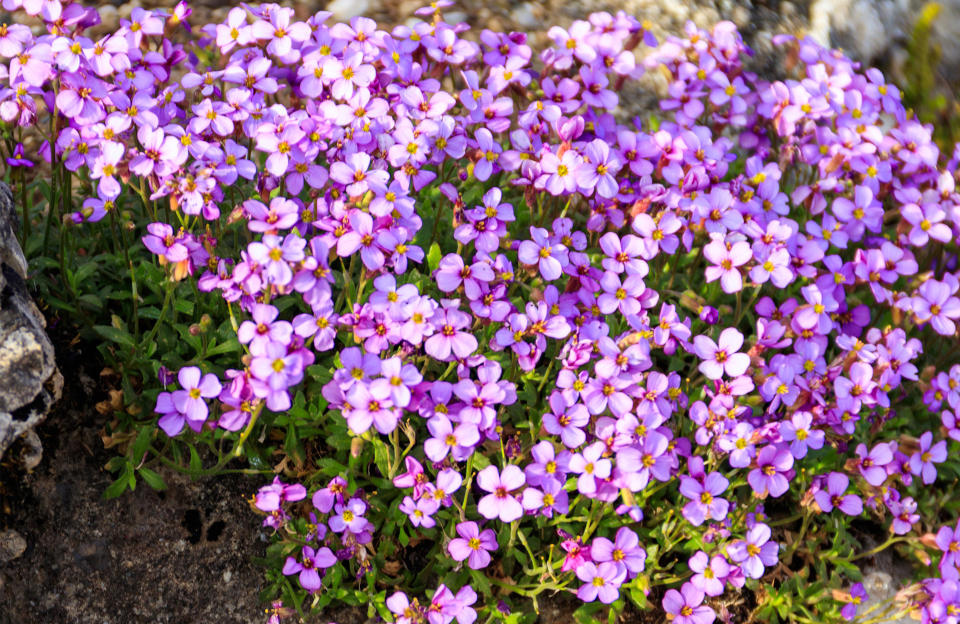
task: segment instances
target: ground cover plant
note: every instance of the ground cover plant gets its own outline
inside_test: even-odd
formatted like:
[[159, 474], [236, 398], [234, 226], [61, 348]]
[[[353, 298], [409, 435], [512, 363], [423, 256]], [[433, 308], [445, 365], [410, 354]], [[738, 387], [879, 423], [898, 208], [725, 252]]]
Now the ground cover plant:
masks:
[[[468, 32], [443, 21], [444, 0], [418, 11], [423, 21], [385, 31], [365, 17], [334, 25], [323, 11], [303, 21], [278, 4], [235, 7], [223, 24], [191, 25], [186, 3], [168, 13], [137, 8], [118, 30], [94, 41], [82, 34], [99, 20], [95, 9], [53, 0], [3, 0], [13, 18], [0, 27], [0, 102], [7, 178], [16, 184], [35, 287], [57, 322], [72, 322], [97, 338], [118, 384], [103, 442], [117, 448], [111, 497], [139, 484], [165, 487], [158, 465], [200, 476], [232, 471], [268, 475], [250, 503], [273, 538], [264, 561], [271, 623], [340, 604], [365, 605], [371, 616], [398, 623], [533, 622], [543, 601], [562, 593], [577, 597], [579, 623], [645, 616], [686, 624], [720, 621], [867, 622], [910, 611], [923, 622], [956, 622], [960, 611], [960, 524], [956, 524], [960, 398], [957, 154], [943, 154], [882, 74], [808, 41], [782, 37], [793, 77], [771, 83], [743, 69], [748, 51], [729, 22], [658, 43], [635, 17], [602, 13], [548, 31], [553, 45], [534, 51], [523, 33]], [[917, 565], [917, 578], [889, 600], [868, 602], [858, 563], [889, 549]], [[645, 72], [661, 72], [670, 84], [657, 118], [625, 119], [618, 92]], [[23, 14], [40, 18], [40, 35], [20, 23]]]

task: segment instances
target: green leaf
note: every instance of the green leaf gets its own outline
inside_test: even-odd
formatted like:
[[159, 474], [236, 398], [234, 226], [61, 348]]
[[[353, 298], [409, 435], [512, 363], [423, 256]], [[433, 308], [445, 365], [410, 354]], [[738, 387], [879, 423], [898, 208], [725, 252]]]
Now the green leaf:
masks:
[[109, 326], [101, 325], [95, 325], [93, 328], [95, 332], [104, 338], [110, 341], [132, 349], [136, 347], [133, 337], [129, 332]]
[[428, 265], [431, 271], [432, 272], [438, 269], [442, 254], [439, 244], [435, 242], [431, 244], [427, 257]]
[[146, 468], [140, 468], [138, 472], [140, 476], [149, 486], [155, 490], [165, 490], [167, 487], [161, 475], [150, 469]]
[[[107, 499], [113, 499], [119, 497], [128, 487], [132, 490], [135, 485], [135, 479], [133, 466], [127, 461], [117, 479], [106, 488], [103, 496]], [[132, 479], [133, 485], [130, 484]]]
[[131, 461], [136, 465], [140, 464], [149, 445], [151, 440], [152, 434], [155, 430], [153, 426], [148, 425], [141, 428], [131, 449]]
[[373, 438], [374, 456], [375, 462], [382, 475], [387, 476], [389, 475], [390, 462], [389, 461], [389, 451], [387, 445], [378, 437]]
[[574, 620], [579, 624], [596, 624], [598, 620], [593, 616], [602, 609], [603, 605], [599, 601], [585, 604], [577, 609], [573, 614]]
[[236, 338], [232, 339], [207, 349], [206, 355], [210, 357], [228, 353], [241, 351], [241, 346], [239, 342]]
[[189, 446], [190, 454], [190, 463], [189, 465], [190, 471], [194, 476], [200, 473], [202, 469], [202, 463], [196, 448], [192, 445]]

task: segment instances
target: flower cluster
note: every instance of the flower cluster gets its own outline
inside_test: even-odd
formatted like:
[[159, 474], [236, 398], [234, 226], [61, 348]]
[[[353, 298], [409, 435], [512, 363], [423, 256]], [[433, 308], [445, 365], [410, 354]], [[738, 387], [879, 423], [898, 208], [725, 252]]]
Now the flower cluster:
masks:
[[[316, 423], [341, 425], [350, 435], [352, 460], [373, 447], [375, 475], [336, 475], [312, 495], [310, 512], [292, 511], [308, 490], [276, 480], [253, 500], [269, 527], [292, 531], [298, 514], [309, 522], [281, 569], [309, 593], [322, 593], [326, 571], [350, 563], [359, 577], [371, 570], [392, 508], [399, 512], [404, 531], [430, 536], [456, 564], [477, 571], [521, 542], [526, 564], [541, 576], [523, 595], [564, 588], [576, 577], [581, 601], [611, 603], [648, 582], [647, 567], [667, 565], [648, 548], [652, 532], [677, 549], [679, 530], [698, 535], [673, 572], [685, 582], [663, 594], [662, 607], [679, 624], [709, 624], [717, 615], [710, 600], [776, 567], [782, 553], [761, 501], [796, 495], [808, 520], [822, 514], [891, 516], [891, 531], [907, 536], [919, 519], [910, 485], [935, 483], [948, 443], [929, 428], [914, 438], [887, 428], [898, 402], [914, 390], [953, 440], [960, 440], [960, 366], [923, 371], [933, 335], [955, 344], [960, 307], [955, 241], [960, 234], [960, 196], [927, 127], [907, 115], [893, 84], [811, 41], [780, 38], [800, 62], [797, 78], [769, 83], [743, 69], [744, 44], [732, 23], [670, 39], [639, 62], [638, 45], [657, 46], [642, 23], [624, 13], [599, 13], [548, 33], [553, 44], [535, 55], [523, 33], [482, 32], [477, 42], [441, 18], [442, 0], [420, 13], [428, 19], [386, 31], [367, 18], [331, 25], [325, 11], [299, 22], [291, 9], [272, 4], [231, 8], [225, 22], [198, 28], [199, 44], [213, 46], [218, 61], [207, 64], [181, 44], [185, 3], [168, 13], [137, 8], [116, 32], [93, 42], [82, 32], [98, 21], [96, 10], [67, 2], [3, 4], [41, 16], [49, 32], [39, 36], [16, 24], [0, 28], [0, 54], [6, 61], [0, 115], [9, 125], [30, 126], [45, 109], [59, 120], [45, 158], [90, 182], [75, 223], [99, 221], [136, 191], [145, 209], [168, 204], [177, 226], [154, 217], [141, 241], [175, 280], [194, 278], [203, 293], [217, 292], [244, 315], [236, 330], [244, 359], [220, 376], [186, 365], [154, 407], [167, 436], [254, 427], [261, 412], [289, 412], [311, 369], [326, 369]], [[466, 581], [458, 591], [441, 584], [424, 605], [399, 590], [384, 603], [396, 622], [473, 623], [478, 594]], [[958, 600], [957, 531], [944, 527], [936, 535], [940, 573], [914, 602], [925, 622], [938, 621]], [[656, 128], [618, 119], [621, 85], [658, 66], [671, 77]], [[561, 522], [579, 532], [545, 544], [538, 559], [522, 531]], [[349, 482], [375, 478], [380, 504]], [[676, 517], [667, 523], [663, 505], [647, 505], [655, 495], [676, 503]], [[811, 468], [830, 452], [841, 458], [829, 471]]]

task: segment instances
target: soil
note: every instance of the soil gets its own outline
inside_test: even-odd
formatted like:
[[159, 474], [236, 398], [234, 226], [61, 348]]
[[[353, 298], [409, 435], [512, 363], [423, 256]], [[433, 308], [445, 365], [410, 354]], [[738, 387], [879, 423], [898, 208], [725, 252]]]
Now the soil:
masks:
[[256, 517], [245, 500], [260, 484], [255, 480], [233, 475], [195, 482], [170, 470], [161, 472], [169, 487], [165, 492], [155, 492], [144, 484], [115, 500], [105, 500], [102, 494], [113, 478], [103, 467], [115, 452], [104, 448], [99, 433], [106, 420], [93, 407], [103, 397], [95, 382], [100, 370], [97, 353], [64, 346], [62, 339], [56, 357], [67, 381], [62, 400], [38, 431], [44, 446], [44, 460], [28, 475], [10, 465], [0, 466], [0, 532], [11, 529], [26, 539], [26, 550], [18, 557], [0, 566], [0, 624], [28, 621], [50, 624], [67, 623], [125, 624], [134, 622], [227, 624], [265, 622], [264, 610], [257, 600], [263, 573], [251, 560], [265, 551]]

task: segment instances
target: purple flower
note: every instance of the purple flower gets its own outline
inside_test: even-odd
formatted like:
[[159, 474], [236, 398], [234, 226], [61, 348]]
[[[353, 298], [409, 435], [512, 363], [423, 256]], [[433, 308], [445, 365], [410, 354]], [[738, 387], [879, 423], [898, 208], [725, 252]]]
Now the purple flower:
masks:
[[587, 195], [591, 194], [595, 188], [598, 196], [605, 198], [615, 197], [620, 190], [615, 176], [623, 164], [616, 152], [612, 151], [607, 142], [601, 139], [595, 139], [589, 143], [583, 152], [584, 163], [578, 167], [575, 173], [578, 187]]
[[576, 576], [585, 583], [577, 591], [577, 597], [584, 602], [591, 602], [598, 599], [605, 604], [609, 604], [615, 601], [619, 596], [619, 588], [626, 578], [626, 569], [611, 562], [604, 562], [597, 565], [592, 562], [587, 561], [576, 568]]
[[721, 378], [725, 372], [729, 377], [738, 377], [746, 371], [750, 363], [750, 357], [744, 353], [738, 353], [743, 344], [743, 335], [733, 327], [722, 330], [717, 344], [709, 336], [701, 335], [694, 337], [694, 353], [704, 361], [699, 365], [699, 369], [707, 378], [715, 380]]
[[639, 544], [639, 540], [635, 532], [627, 527], [621, 527], [617, 532], [613, 542], [603, 537], [597, 537], [591, 543], [590, 555], [595, 563], [611, 562], [627, 571], [629, 577], [635, 576], [644, 570], [646, 559], [646, 552]]
[[547, 230], [543, 228], [531, 227], [530, 231], [532, 240], [522, 241], [518, 249], [518, 257], [521, 262], [528, 265], [537, 265], [543, 278], [548, 281], [556, 280], [562, 275], [562, 271], [568, 260], [566, 246], [560, 243], [552, 244], [549, 239]]
[[747, 577], [757, 579], [763, 576], [765, 566], [769, 567], [777, 564], [779, 547], [775, 542], [770, 541], [771, 531], [767, 524], [757, 523], [748, 531], [745, 539], [736, 541], [727, 547], [727, 552], [732, 561], [737, 562]]
[[539, 513], [547, 517], [552, 517], [554, 511], [561, 514], [566, 514], [569, 509], [569, 499], [568, 494], [563, 488], [563, 484], [559, 479], [547, 478], [540, 483], [538, 487], [528, 487], [524, 489], [522, 496], [522, 504], [525, 510]]
[[716, 498], [719, 494], [723, 493], [729, 485], [729, 481], [718, 472], [711, 472], [702, 479], [681, 475], [679, 493], [692, 500], [683, 507], [682, 514], [693, 526], [699, 526], [709, 518], [721, 522], [726, 516], [729, 506], [729, 502], [722, 498]]
[[799, 411], [794, 413], [790, 421], [780, 422], [780, 433], [783, 440], [787, 442], [791, 442], [790, 451], [796, 459], [801, 459], [806, 456], [808, 449], [816, 450], [822, 448], [825, 440], [825, 434], [822, 430], [812, 429], [813, 415], [806, 411]]
[[848, 373], [849, 377], [838, 376], [833, 383], [837, 399], [849, 399], [853, 401], [853, 411], [858, 411], [863, 402], [870, 404], [876, 403], [873, 394], [878, 386], [873, 380], [873, 368], [865, 362], [858, 361], [851, 364]]
[[367, 511], [367, 506], [365, 502], [358, 498], [352, 498], [345, 504], [335, 504], [332, 514], [328, 520], [328, 525], [333, 532], [340, 533], [347, 531], [354, 534], [362, 532], [370, 522], [362, 515]]
[[922, 477], [923, 484], [931, 484], [936, 480], [937, 472], [935, 464], [944, 462], [947, 458], [947, 447], [945, 439], [933, 444], [933, 432], [927, 431], [921, 435], [919, 442], [920, 448], [910, 457], [909, 466], [911, 473]]
[[605, 271], [600, 280], [600, 285], [603, 290], [597, 301], [598, 309], [605, 314], [610, 314], [618, 310], [623, 316], [630, 316], [638, 314], [643, 308], [639, 299], [646, 290], [642, 277], [636, 274], [628, 275], [622, 282], [619, 276], [611, 271]]
[[723, 555], [717, 554], [711, 558], [704, 551], [697, 551], [688, 561], [688, 567], [694, 574], [690, 581], [694, 587], [713, 597], [721, 595], [724, 590], [724, 581], [731, 571], [729, 563]]
[[330, 166], [329, 175], [330, 179], [346, 186], [347, 193], [352, 197], [362, 196], [371, 188], [378, 193], [384, 193], [388, 184], [389, 174], [383, 169], [370, 169], [371, 159], [369, 154], [362, 152], [355, 152], [346, 156], [344, 160], [333, 162]]
[[434, 277], [438, 288], [443, 292], [455, 292], [462, 284], [466, 296], [470, 301], [482, 297], [482, 285], [494, 280], [495, 274], [489, 262], [479, 260], [470, 265], [465, 264], [463, 258], [456, 254], [448, 254], [441, 259]]
[[878, 487], [883, 484], [887, 477], [887, 472], [885, 467], [893, 461], [893, 454], [888, 443], [878, 443], [868, 452], [865, 444], [860, 444], [856, 447], [855, 451], [858, 457], [857, 465], [860, 472], [864, 479], [871, 485]]
[[147, 226], [148, 234], [141, 238], [145, 247], [160, 258], [162, 263], [177, 263], [188, 259], [188, 251], [185, 245], [174, 234], [174, 230], [170, 225], [163, 223], [152, 223]]
[[457, 524], [456, 531], [459, 537], [452, 539], [447, 546], [448, 552], [453, 559], [457, 561], [467, 560], [470, 568], [475, 569], [480, 569], [485, 567], [489, 564], [491, 559], [490, 552], [498, 549], [495, 532], [491, 529], [480, 530], [476, 522], [468, 521]]
[[479, 500], [478, 507], [479, 513], [488, 519], [499, 518], [503, 522], [511, 522], [520, 518], [523, 514], [523, 508], [521, 504], [510, 492], [524, 486], [525, 478], [521, 468], [511, 464], [504, 467], [502, 473], [494, 466], [488, 466], [479, 472], [476, 477], [478, 488], [489, 493]]
[[844, 620], [851, 621], [855, 619], [859, 606], [865, 601], [870, 599], [862, 583], [856, 583], [851, 586], [850, 595], [850, 601], [841, 608], [841, 615]]
[[711, 242], [703, 247], [703, 256], [713, 264], [705, 269], [705, 276], [708, 283], [720, 279], [723, 292], [730, 294], [740, 291], [743, 285], [741, 273], [738, 268], [748, 262], [752, 257], [750, 246], [747, 242], [742, 240], [733, 243], [728, 247], [721, 237], [715, 237]]
[[667, 590], [662, 602], [663, 609], [672, 617], [673, 624], [711, 624], [716, 618], [715, 612], [708, 606], [702, 604], [704, 599], [704, 592], [695, 587], [692, 583], [688, 582], [683, 584], [680, 591], [673, 589]]
[[954, 296], [956, 292], [956, 279], [953, 288], [946, 283], [933, 279], [928, 279], [917, 289], [918, 296], [913, 298], [913, 311], [920, 321], [929, 321], [934, 330], [941, 335], [952, 336], [956, 333], [955, 319], [960, 318], [960, 298]]
[[748, 482], [756, 494], [762, 495], [767, 494], [776, 497], [783, 495], [789, 489], [789, 482], [784, 473], [790, 471], [794, 463], [794, 457], [787, 448], [779, 448], [774, 445], [768, 445], [759, 451], [756, 458], [757, 467], [748, 473]]
[[416, 527], [431, 528], [437, 524], [432, 515], [439, 509], [439, 502], [432, 498], [423, 497], [415, 501], [410, 496], [406, 496], [398, 507], [398, 509], [409, 517], [412, 526]]
[[480, 441], [480, 434], [475, 423], [461, 421], [455, 428], [446, 416], [439, 414], [427, 421], [428, 428], [433, 437], [424, 441], [424, 450], [427, 457], [434, 462], [441, 462], [450, 452], [455, 460], [460, 461], [464, 460], [472, 453], [472, 447]]
[[820, 489], [814, 494], [814, 498], [820, 508], [824, 513], [828, 513], [836, 507], [849, 516], [858, 516], [863, 512], [862, 500], [856, 494], [845, 495], [850, 480], [844, 473], [832, 472], [827, 476], [826, 489]]
[[463, 359], [474, 353], [478, 346], [477, 338], [466, 330], [470, 323], [470, 315], [453, 308], [442, 308], [435, 312], [431, 322], [436, 329], [435, 333], [426, 340], [424, 347], [429, 355], [441, 361], [450, 361], [452, 356], [457, 359]]
[[577, 484], [579, 492], [586, 495], [596, 494], [597, 489], [597, 479], [605, 479], [609, 477], [612, 469], [612, 461], [602, 457], [606, 449], [605, 445], [601, 442], [595, 442], [584, 449], [582, 453], [574, 453], [569, 462], [570, 471], [580, 475]]
[[299, 581], [302, 587], [310, 592], [318, 591], [321, 587], [321, 579], [318, 570], [329, 568], [337, 563], [337, 558], [329, 548], [323, 547], [315, 549], [309, 546], [303, 546], [299, 563], [293, 556], [287, 558], [282, 570], [283, 574], [290, 575], [299, 573]]
[[284, 484], [280, 482], [279, 477], [275, 477], [273, 482], [266, 486], [260, 488], [254, 498], [254, 503], [256, 507], [262, 511], [269, 513], [280, 509], [282, 503], [299, 501], [306, 497], [306, 490], [304, 486], [300, 484]]
[[205, 400], [218, 396], [222, 390], [222, 386], [216, 376], [211, 373], [204, 375], [198, 367], [183, 367], [178, 373], [178, 381], [181, 389], [172, 394], [173, 403], [177, 410], [183, 414], [187, 420], [196, 423], [202, 423], [208, 418], [209, 410]]
[[380, 434], [389, 434], [395, 429], [400, 416], [391, 399], [391, 393], [389, 383], [382, 383], [383, 379], [371, 384], [359, 383], [352, 386], [346, 393], [346, 397], [351, 409], [345, 415], [351, 431], [355, 434], [359, 435], [367, 431], [373, 425]]

